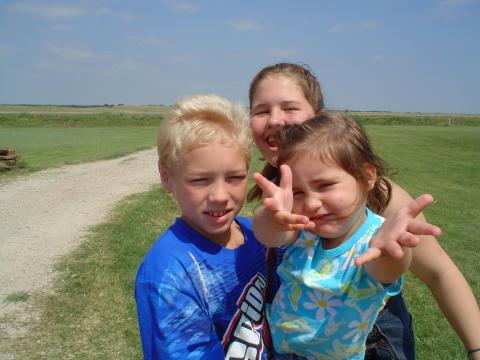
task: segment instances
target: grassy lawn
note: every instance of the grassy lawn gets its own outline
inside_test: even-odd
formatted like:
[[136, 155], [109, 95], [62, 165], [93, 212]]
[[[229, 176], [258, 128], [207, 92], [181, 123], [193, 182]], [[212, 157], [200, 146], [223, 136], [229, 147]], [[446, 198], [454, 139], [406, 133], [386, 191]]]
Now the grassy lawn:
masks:
[[54, 113], [50, 114], [14, 113], [16, 114], [0, 114], [0, 147], [6, 147], [14, 149], [19, 156], [16, 166], [8, 170], [0, 170], [0, 176], [15, 175], [67, 164], [111, 158], [121, 156], [137, 150], [145, 149], [155, 145], [157, 128], [162, 119], [162, 115], [113, 113], [73, 114]]
[[12, 170], [7, 171], [3, 170], [0, 174], [15, 174], [39, 170], [52, 167], [81, 162], [112, 158], [127, 154], [137, 150], [149, 148], [155, 145], [157, 127], [115, 127], [93, 128], [35, 128], [4, 128], [0, 130], [0, 145], [14, 149], [19, 156], [18, 163]]
[[[8, 334], [0, 332], [0, 337], [7, 340], [0, 342], [0, 354], [11, 350], [20, 358], [36, 359], [45, 358], [102, 358], [127, 359], [140, 358], [141, 354], [133, 295], [133, 281], [136, 269], [143, 256], [157, 236], [169, 225], [178, 212], [170, 196], [157, 187], [152, 191], [131, 196], [117, 206], [110, 221], [94, 228], [91, 235], [77, 250], [58, 265], [59, 277], [51, 294], [34, 294], [30, 297], [17, 296], [15, 301], [25, 301], [40, 314], [33, 321], [29, 321], [29, 330], [18, 335], [16, 342], [9, 339]], [[434, 195], [438, 202], [425, 212], [429, 220], [442, 227], [444, 234], [439, 240], [464, 273], [476, 295], [480, 300], [480, 265], [476, 258], [479, 249], [474, 226], [480, 222], [480, 196], [477, 183], [480, 173], [480, 127], [386, 126], [368, 124], [367, 129], [379, 153], [397, 170], [394, 180], [414, 195], [428, 192]], [[465, 359], [465, 353], [462, 345], [443, 317], [425, 285], [409, 274], [404, 291], [409, 307], [413, 315], [417, 340], [417, 358], [422, 359], [448, 359]], [[244, 215], [252, 215], [252, 205], [244, 209]], [[253, 167], [258, 169], [260, 163], [256, 160]], [[3, 319], [4, 325], [11, 320]]]
[[[366, 128], [374, 142], [377, 150], [398, 172], [393, 179], [415, 196], [427, 191], [436, 197], [436, 203], [425, 211], [428, 220], [442, 227], [443, 234], [438, 240], [464, 274], [475, 294], [478, 302], [480, 298], [480, 264], [477, 260], [479, 248], [476, 226], [480, 220], [480, 196], [477, 180], [480, 176], [480, 127], [427, 127], [377, 126], [372, 125]], [[417, 343], [417, 358], [422, 359], [436, 359], [440, 353], [442, 359], [465, 359], [465, 353], [460, 342], [447, 323], [425, 285], [410, 273], [408, 273], [404, 294], [414, 318], [414, 324]]]

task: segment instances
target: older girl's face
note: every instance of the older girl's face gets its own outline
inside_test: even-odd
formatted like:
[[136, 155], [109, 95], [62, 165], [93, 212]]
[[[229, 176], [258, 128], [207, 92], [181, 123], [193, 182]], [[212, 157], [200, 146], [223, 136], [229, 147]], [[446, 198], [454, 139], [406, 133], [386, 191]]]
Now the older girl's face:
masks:
[[275, 141], [275, 135], [278, 129], [289, 124], [301, 123], [314, 116], [314, 109], [306, 99], [302, 90], [293, 79], [282, 75], [274, 75], [266, 78], [259, 83], [252, 99], [251, 110], [251, 121], [254, 140], [259, 150], [265, 159], [272, 165], [276, 166], [278, 155], [278, 148]]

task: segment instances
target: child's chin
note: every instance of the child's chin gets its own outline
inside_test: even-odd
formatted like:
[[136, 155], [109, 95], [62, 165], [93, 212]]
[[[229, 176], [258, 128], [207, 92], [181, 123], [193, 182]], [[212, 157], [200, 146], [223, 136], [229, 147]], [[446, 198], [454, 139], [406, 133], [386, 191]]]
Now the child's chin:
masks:
[[338, 230], [339, 229], [335, 229], [323, 227], [317, 227], [314, 229], [314, 233], [319, 236], [326, 239], [336, 238], [342, 235], [341, 234]]

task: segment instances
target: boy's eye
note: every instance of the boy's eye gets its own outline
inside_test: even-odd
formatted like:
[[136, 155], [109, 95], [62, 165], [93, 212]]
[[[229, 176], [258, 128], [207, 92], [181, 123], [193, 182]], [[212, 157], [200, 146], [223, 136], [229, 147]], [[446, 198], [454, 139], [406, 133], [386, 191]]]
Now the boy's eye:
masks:
[[246, 175], [234, 175], [236, 176], [232, 176], [228, 177], [228, 180], [234, 182], [242, 182], [244, 179], [245, 181]]
[[208, 179], [206, 178], [194, 178], [187, 180], [188, 183], [195, 184], [199, 184], [206, 183]]

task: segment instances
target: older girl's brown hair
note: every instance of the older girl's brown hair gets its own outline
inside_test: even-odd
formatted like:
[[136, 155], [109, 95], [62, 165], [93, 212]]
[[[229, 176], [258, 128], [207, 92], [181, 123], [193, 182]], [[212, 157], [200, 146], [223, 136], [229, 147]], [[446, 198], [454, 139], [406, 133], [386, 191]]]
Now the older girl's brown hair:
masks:
[[306, 99], [309, 103], [316, 114], [321, 112], [324, 108], [324, 100], [320, 85], [315, 75], [306, 65], [302, 65], [291, 63], [278, 63], [267, 67], [266, 67], [259, 71], [252, 80], [249, 89], [249, 96], [250, 108], [251, 108], [254, 96], [260, 82], [266, 78], [274, 76], [283, 76], [293, 80], [302, 91]]
[[371, 190], [369, 190], [366, 198], [369, 208], [375, 212], [380, 213], [385, 209], [391, 198], [391, 185], [386, 177], [387, 167], [385, 162], [376, 155], [370, 142], [362, 126], [346, 114], [337, 112], [323, 112], [322, 114], [300, 124], [290, 125], [281, 129], [278, 134], [279, 155], [278, 160], [279, 165], [296, 156], [308, 155], [313, 161], [320, 160], [329, 163], [335, 163], [351, 175], [366, 189], [368, 180], [365, 164], [369, 164], [375, 168], [377, 176], [376, 182]]
[[[257, 73], [251, 82], [249, 90], [249, 100], [251, 109], [254, 96], [260, 82], [267, 78], [275, 76], [283, 76], [290, 79], [301, 89], [306, 100], [312, 107], [315, 114], [320, 114], [324, 108], [324, 100], [319, 81], [313, 72], [309, 69], [307, 65], [303, 65], [284, 62], [265, 67]], [[278, 168], [268, 163], [267, 162], [262, 172], [267, 179], [271, 180], [279, 177], [279, 173]], [[248, 201], [259, 200], [262, 196], [262, 190], [256, 185], [250, 189], [247, 198]]]

